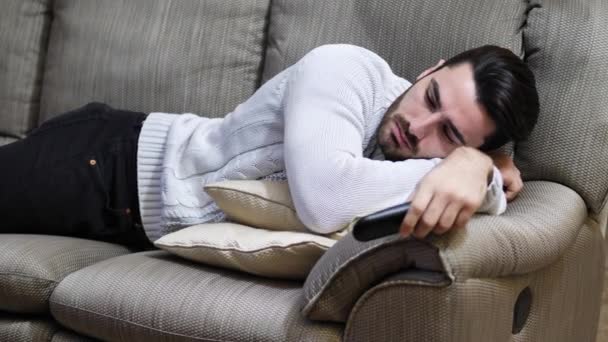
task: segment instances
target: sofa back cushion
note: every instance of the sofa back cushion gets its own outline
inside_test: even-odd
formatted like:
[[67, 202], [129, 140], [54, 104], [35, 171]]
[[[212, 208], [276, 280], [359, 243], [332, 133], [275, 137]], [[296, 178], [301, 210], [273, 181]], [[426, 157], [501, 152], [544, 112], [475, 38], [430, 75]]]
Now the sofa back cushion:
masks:
[[528, 62], [536, 75], [541, 105], [541, 112], [538, 124], [527, 142], [518, 144], [516, 152], [516, 161], [527, 180], [534, 179], [550, 180], [567, 185], [579, 193], [593, 213], [598, 214], [606, 201], [608, 186], [608, 3], [604, 0], [544, 0], [533, 4], [539, 6], [531, 11], [524, 32]]
[[50, 0], [8, 0], [2, 2], [2, 9], [0, 15], [0, 146], [23, 137], [27, 130], [34, 127], [37, 122], [40, 90], [41, 68], [47, 43], [48, 31], [50, 20], [49, 7]]
[[267, 50], [263, 79], [267, 80], [295, 62], [314, 47], [330, 43], [348, 43], [362, 46], [377, 53], [386, 60], [396, 73], [413, 82], [420, 72], [433, 65], [441, 58], [446, 58], [470, 48], [486, 44], [494, 44], [509, 48], [517, 54], [522, 52], [522, 42], [520, 28], [525, 20], [526, 5], [524, 1], [435, 0], [429, 1], [405, 0], [387, 0], [365, 1], [350, 0], [336, 1], [314, 0], [273, 0]]
[[111, 0], [55, 0], [53, 4], [53, 22], [51, 26], [50, 41], [44, 76], [42, 95], [41, 121], [92, 101], [106, 102], [114, 107], [146, 112], [159, 111], [178, 113], [190, 112], [212, 117], [223, 116], [251, 95], [258, 85], [263, 53], [263, 39], [269, 0], [205, 0], [182, 0], [178, 1], [152, 0], [115, 1]]

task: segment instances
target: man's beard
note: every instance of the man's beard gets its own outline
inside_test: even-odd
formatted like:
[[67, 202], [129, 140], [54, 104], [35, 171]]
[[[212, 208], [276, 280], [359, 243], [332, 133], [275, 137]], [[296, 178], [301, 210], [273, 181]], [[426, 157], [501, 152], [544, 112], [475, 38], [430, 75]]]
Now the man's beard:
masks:
[[[383, 117], [377, 131], [377, 142], [386, 160], [393, 161], [401, 161], [406, 159], [415, 158], [417, 152], [417, 148], [415, 138], [409, 132], [409, 123], [406, 119], [399, 115], [394, 115], [398, 109], [399, 105], [403, 100], [408, 92], [415, 85], [413, 84], [390, 105]], [[412, 146], [411, 155], [404, 155], [403, 152], [388, 143], [391, 139], [391, 132], [385, 132], [387, 126], [395, 119], [399, 124], [403, 131], [403, 134], [407, 136]]]

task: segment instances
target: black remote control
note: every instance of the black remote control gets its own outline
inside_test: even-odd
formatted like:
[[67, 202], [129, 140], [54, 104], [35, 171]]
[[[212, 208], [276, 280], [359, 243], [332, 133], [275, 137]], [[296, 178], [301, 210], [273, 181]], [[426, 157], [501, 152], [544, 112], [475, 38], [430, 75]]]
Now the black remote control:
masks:
[[356, 222], [353, 228], [353, 235], [356, 240], [361, 241], [368, 241], [389, 235], [398, 233], [402, 222], [410, 206], [410, 203], [404, 203], [378, 211], [363, 217]]

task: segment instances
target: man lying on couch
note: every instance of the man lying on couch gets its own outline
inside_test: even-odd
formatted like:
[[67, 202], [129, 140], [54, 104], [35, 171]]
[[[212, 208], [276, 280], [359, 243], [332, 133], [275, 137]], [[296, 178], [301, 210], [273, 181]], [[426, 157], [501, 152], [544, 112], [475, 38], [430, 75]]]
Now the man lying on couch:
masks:
[[113, 109], [97, 102], [48, 120], [21, 141], [0, 147], [0, 205], [2, 233], [31, 233], [64, 235], [109, 241], [146, 248], [162, 235], [199, 223], [224, 221], [225, 215], [202, 189], [204, 184], [231, 179], [287, 179], [299, 219], [312, 231], [325, 234], [342, 228], [356, 216], [411, 200], [411, 207], [401, 226], [401, 234], [423, 238], [431, 232], [441, 234], [455, 227], [463, 227], [475, 212], [501, 214], [523, 186], [518, 171], [509, 156], [490, 152], [510, 141], [525, 139], [537, 121], [539, 105], [533, 74], [519, 58], [504, 48], [488, 46], [466, 51], [423, 72], [413, 84], [393, 74], [388, 64], [373, 52], [351, 45], [326, 45], [313, 50], [295, 64], [268, 81], [254, 95], [223, 118], [207, 118], [192, 114], [140, 113]]

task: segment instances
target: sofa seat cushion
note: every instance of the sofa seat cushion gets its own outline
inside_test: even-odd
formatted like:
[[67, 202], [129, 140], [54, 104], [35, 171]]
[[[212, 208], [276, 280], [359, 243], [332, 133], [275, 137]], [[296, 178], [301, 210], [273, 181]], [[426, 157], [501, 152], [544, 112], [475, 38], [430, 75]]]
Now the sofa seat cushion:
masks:
[[47, 316], [19, 315], [2, 313], [0, 316], [0, 341], [14, 342], [27, 341], [71, 342], [91, 342], [98, 341], [88, 337], [71, 332], [60, 327], [51, 317]]
[[0, 341], [50, 341], [54, 334], [60, 327], [50, 318], [35, 318], [16, 315], [0, 314]]
[[57, 287], [51, 298], [51, 314], [62, 324], [76, 331], [104, 340], [141, 341], [171, 340], [178, 338], [186, 340], [237, 341], [297, 341], [301, 340], [340, 341], [343, 328], [342, 324], [318, 323], [305, 320], [300, 313], [303, 301], [301, 282], [260, 278], [242, 273], [197, 264], [180, 258], [163, 251], [151, 251], [132, 254], [110, 259], [69, 275]]
[[23, 313], [48, 313], [48, 299], [58, 283], [68, 274], [102, 260], [129, 253], [129, 250], [125, 247], [108, 243], [89, 240], [56, 236], [36, 235], [2, 234], [0, 240], [0, 302], [0, 311]]

